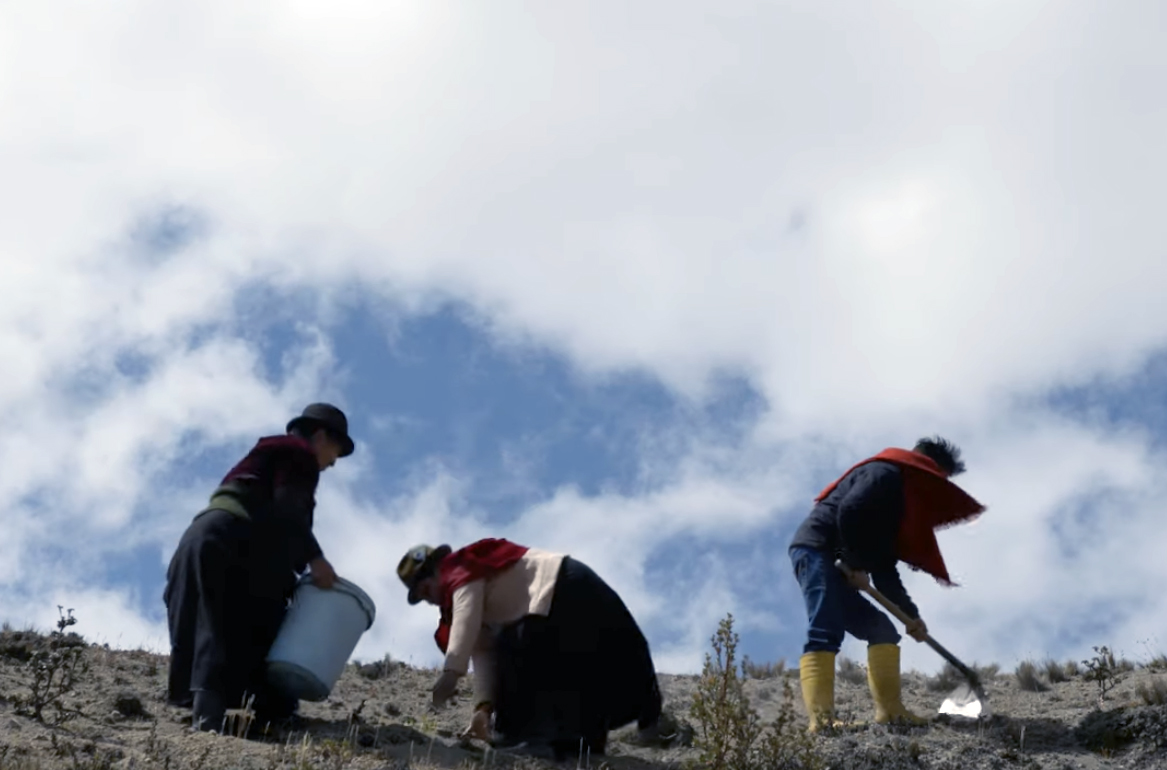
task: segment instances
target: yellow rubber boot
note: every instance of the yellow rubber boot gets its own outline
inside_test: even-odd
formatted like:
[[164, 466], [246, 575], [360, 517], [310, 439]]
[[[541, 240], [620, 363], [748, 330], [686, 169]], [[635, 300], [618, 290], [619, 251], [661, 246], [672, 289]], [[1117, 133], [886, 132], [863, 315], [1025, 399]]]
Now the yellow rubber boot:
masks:
[[813, 733], [834, 726], [834, 681], [836, 652], [819, 652], [804, 653], [800, 659], [799, 671], [803, 698], [809, 720], [808, 731]]
[[875, 705], [875, 722], [882, 724], [893, 722], [911, 725], [924, 725], [930, 721], [911, 712], [903, 704], [901, 698], [900, 649], [897, 644], [877, 644], [868, 646], [868, 681]]

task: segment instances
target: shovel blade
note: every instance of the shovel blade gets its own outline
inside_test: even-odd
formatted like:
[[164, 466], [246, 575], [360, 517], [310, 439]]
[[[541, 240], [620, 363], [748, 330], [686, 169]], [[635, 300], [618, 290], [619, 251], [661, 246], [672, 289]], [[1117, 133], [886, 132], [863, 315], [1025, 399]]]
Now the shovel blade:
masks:
[[966, 684], [955, 689], [940, 706], [939, 713], [971, 718], [978, 718], [988, 716], [989, 712], [987, 704], [974, 687]]

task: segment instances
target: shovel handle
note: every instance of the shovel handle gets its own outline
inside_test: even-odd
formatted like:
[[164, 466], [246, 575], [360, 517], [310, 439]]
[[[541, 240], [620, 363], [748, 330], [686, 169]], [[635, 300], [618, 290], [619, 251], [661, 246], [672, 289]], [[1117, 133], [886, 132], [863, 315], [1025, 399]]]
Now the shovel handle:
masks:
[[[964, 664], [928, 634], [926, 634], [924, 641], [965, 676], [968, 681], [975, 686], [980, 686], [978, 675]], [[914, 620], [901, 608], [886, 597], [869, 582], [861, 590], [871, 595], [874, 599], [903, 623], [907, 626]], [[841, 560], [836, 560], [836, 567], [846, 574], [851, 572], [850, 568]]]

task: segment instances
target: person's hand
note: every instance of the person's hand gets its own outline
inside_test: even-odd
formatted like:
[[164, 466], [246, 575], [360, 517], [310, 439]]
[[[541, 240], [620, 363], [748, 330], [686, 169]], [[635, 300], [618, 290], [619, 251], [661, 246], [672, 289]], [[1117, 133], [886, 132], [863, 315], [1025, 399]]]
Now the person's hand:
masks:
[[322, 589], [331, 589], [335, 583], [337, 576], [331, 564], [322, 556], [311, 561], [309, 565], [313, 584]]
[[432, 702], [435, 707], [441, 707], [455, 694], [460, 676], [456, 671], [444, 670], [443, 671], [433, 686], [432, 691]]
[[926, 625], [922, 619], [917, 618], [906, 624], [906, 631], [912, 638], [919, 642], [925, 641], [928, 635], [928, 630]]
[[488, 708], [480, 708], [475, 710], [469, 726], [464, 732], [461, 737], [466, 738], [475, 738], [484, 741], [489, 741], [491, 736], [491, 714]]
[[864, 571], [852, 569], [840, 560], [837, 565], [844, 573], [849, 584], [857, 590], [863, 590], [870, 587], [870, 581], [868, 573]]

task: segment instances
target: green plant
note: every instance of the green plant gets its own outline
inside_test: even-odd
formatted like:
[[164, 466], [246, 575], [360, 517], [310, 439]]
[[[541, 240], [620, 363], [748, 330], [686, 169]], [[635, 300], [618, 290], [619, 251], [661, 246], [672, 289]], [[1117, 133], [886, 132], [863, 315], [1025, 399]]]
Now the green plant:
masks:
[[689, 713], [700, 729], [693, 743], [699, 752], [699, 766], [711, 770], [724, 770], [747, 767], [749, 754], [761, 731], [757, 714], [750, 706], [744, 692], [735, 659], [739, 637], [733, 630], [733, 616], [730, 614], [720, 622], [718, 630], [711, 638], [712, 654], [706, 652], [704, 665]]
[[1049, 688], [1039, 679], [1037, 666], [1031, 661], [1024, 661], [1017, 666], [1015, 672], [1015, 676], [1019, 685], [1022, 690], [1032, 692], [1042, 692]]
[[690, 715], [699, 727], [693, 743], [699, 754], [692, 764], [705, 770], [753, 770], [774, 767], [778, 770], [817, 770], [823, 766], [814, 740], [798, 723], [790, 679], [783, 678], [785, 698], [774, 724], [766, 727], [750, 704], [742, 686], [748, 673], [736, 661], [739, 638], [733, 629], [733, 617], [730, 613], [720, 622], [718, 630], [711, 638], [712, 654], [706, 653], [704, 665], [690, 710]]
[[795, 707], [796, 697], [791, 679], [783, 679], [783, 699], [776, 720], [763, 735], [759, 743], [756, 767], [771, 770], [822, 770], [826, 764], [815, 739], [802, 726]]
[[428, 712], [422, 716], [418, 724], [419, 730], [427, 735], [432, 735], [436, 733], [438, 729], [438, 723], [434, 716]]
[[77, 624], [71, 608], [67, 612], [58, 605], [59, 615], [56, 630], [50, 633], [47, 642], [35, 649], [25, 664], [31, 672], [28, 695], [16, 696], [16, 712], [44, 722], [46, 709], [53, 708], [52, 724], [59, 725], [80, 714], [76, 709], [66, 707], [63, 698], [74, 691], [79, 681], [88, 671], [88, 665], [84, 658], [83, 642], [74, 634], [65, 635], [65, 629]]
[[1083, 664], [1087, 670], [1085, 680], [1095, 682], [1098, 688], [1098, 701], [1101, 708], [1107, 694], [1123, 681], [1123, 669], [1113, 653], [1107, 646], [1093, 646], [1095, 656], [1088, 660], [1083, 660]]

